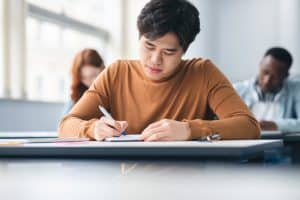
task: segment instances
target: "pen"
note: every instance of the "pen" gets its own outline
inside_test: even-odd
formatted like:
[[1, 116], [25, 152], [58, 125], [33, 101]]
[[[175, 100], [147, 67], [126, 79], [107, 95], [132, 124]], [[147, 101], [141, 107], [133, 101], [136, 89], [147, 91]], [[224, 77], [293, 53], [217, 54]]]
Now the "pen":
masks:
[[[110, 119], [114, 120], [114, 119], [108, 111], [103, 107], [99, 105], [98, 107], [101, 113], [103, 113], [104, 116]], [[124, 131], [120, 134], [122, 135], [126, 135], [126, 132]]]

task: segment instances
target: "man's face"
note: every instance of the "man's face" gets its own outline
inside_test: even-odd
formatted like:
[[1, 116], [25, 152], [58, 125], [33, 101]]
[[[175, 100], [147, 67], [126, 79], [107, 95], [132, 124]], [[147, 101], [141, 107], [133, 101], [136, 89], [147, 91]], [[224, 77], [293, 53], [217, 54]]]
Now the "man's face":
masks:
[[273, 93], [277, 91], [281, 88], [282, 85], [284, 80], [288, 75], [288, 71], [284, 63], [277, 60], [273, 57], [269, 55], [263, 58], [260, 64], [260, 69], [258, 77], [258, 83], [260, 87], [263, 92], [269, 92]]
[[151, 40], [145, 37], [146, 36], [141, 36], [140, 41], [140, 58], [145, 74], [149, 79], [154, 80], [161, 80], [168, 77], [174, 73], [181, 62], [181, 58], [184, 52], [182, 48], [179, 43], [179, 41], [176, 35], [172, 33], [168, 33], [163, 36], [155, 40]]

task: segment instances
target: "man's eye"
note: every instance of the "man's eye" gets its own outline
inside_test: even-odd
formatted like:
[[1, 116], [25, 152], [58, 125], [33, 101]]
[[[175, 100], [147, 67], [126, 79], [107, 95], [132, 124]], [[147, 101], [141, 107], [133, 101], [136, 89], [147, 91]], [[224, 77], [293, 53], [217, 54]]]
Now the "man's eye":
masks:
[[268, 75], [270, 73], [267, 71], [263, 71], [264, 76], [265, 75]]
[[164, 54], [167, 55], [173, 55], [175, 53], [172, 51], [165, 51]]
[[154, 48], [154, 47], [150, 45], [146, 45], [146, 48], [150, 50], [153, 50]]

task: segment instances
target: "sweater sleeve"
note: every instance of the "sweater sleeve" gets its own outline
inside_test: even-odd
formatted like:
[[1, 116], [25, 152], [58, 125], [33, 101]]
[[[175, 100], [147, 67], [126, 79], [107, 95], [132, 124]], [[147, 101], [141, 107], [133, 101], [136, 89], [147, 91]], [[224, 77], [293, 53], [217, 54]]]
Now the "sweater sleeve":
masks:
[[95, 123], [102, 115], [99, 110], [97, 106], [101, 105], [110, 111], [111, 106], [110, 103], [110, 99], [111, 87], [116, 79], [118, 63], [116, 62], [107, 68], [99, 75], [91, 86], [74, 106], [67, 116], [64, 117], [61, 121], [58, 129], [59, 137], [65, 138], [72, 137], [83, 137], [92, 138], [94, 129]]
[[250, 111], [241, 99], [234, 89], [229, 81], [217, 68], [214, 64], [209, 61], [205, 61], [205, 77], [207, 81], [207, 104], [210, 108], [217, 116], [219, 120], [206, 120], [200, 119], [188, 120], [191, 130], [191, 139], [194, 139], [206, 136], [213, 133], [218, 133], [222, 139], [254, 139], [259, 137], [260, 131], [259, 124]]
[[291, 90], [294, 96], [293, 107], [293, 111], [292, 111], [294, 116], [290, 116], [289, 118], [283, 118], [275, 120], [274, 120], [279, 130], [283, 132], [300, 132], [300, 82], [295, 82], [294, 88], [291, 88]]

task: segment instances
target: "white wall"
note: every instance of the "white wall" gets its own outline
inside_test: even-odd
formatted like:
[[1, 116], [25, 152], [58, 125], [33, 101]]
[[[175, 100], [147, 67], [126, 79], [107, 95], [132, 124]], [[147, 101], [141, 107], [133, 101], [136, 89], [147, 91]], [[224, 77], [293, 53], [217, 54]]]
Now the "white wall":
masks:
[[137, 26], [137, 18], [141, 10], [144, 6], [149, 0], [127, 0], [127, 12], [126, 27], [125, 32], [126, 30], [126, 35], [123, 40], [126, 40], [126, 45], [124, 53], [124, 58], [134, 59], [138, 59], [139, 57], [138, 48], [139, 50], [139, 40], [138, 35], [139, 37]]
[[215, 19], [216, 21], [215, 15], [212, 15], [213, 7], [212, 1], [202, 0], [192, 0], [191, 2], [199, 9], [200, 17], [200, 33], [196, 36], [195, 40], [190, 46], [186, 53], [185, 52], [184, 58], [189, 58], [198, 57], [214, 59], [213, 58], [212, 56], [215, 48], [213, 45], [215, 44], [211, 42], [213, 41], [215, 36], [214, 35]]
[[247, 79], [256, 75], [258, 68], [258, 64], [264, 53], [267, 49], [273, 46], [278, 45], [285, 47], [292, 52], [295, 61], [292, 67], [292, 74], [300, 73], [300, 64], [299, 60], [300, 52], [300, 2], [296, 0], [249, 0], [245, 1], [237, 0], [202, 0], [198, 1], [194, 0], [194, 4], [198, 7], [200, 14], [201, 26], [202, 30], [196, 40], [187, 53], [185, 57], [202, 57], [211, 58], [226, 75], [233, 81]]
[[284, 44], [290, 50], [294, 57], [294, 63], [291, 70], [292, 74], [296, 74], [300, 77], [300, 44], [300, 1], [298, 0], [283, 0], [285, 1], [280, 1], [280, 11], [281, 15], [280, 20], [280, 25], [279, 29], [283, 31], [281, 31], [280, 40], [282, 44]]

